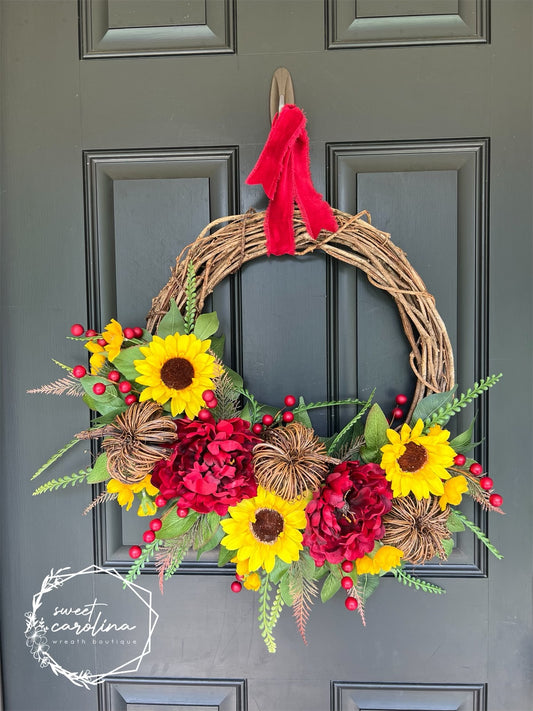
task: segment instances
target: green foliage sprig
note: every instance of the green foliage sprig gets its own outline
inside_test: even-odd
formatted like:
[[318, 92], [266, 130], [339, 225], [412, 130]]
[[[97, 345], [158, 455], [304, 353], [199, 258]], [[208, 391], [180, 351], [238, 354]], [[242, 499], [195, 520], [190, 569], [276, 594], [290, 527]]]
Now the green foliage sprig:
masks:
[[273, 631], [279, 619], [284, 602], [281, 593], [279, 585], [276, 589], [276, 593], [271, 604], [271, 597], [271, 585], [269, 573], [262, 578], [259, 596], [259, 612], [258, 619], [260, 632], [269, 652], [276, 653], [276, 643], [273, 635]]
[[417, 590], [421, 590], [425, 592], [437, 594], [445, 594], [446, 591], [441, 587], [415, 577], [409, 574], [400, 568], [393, 568], [391, 571], [396, 579], [408, 587], [413, 587]]
[[[133, 582], [140, 574], [145, 565], [148, 561], [156, 552], [161, 544], [162, 541], [156, 538], [152, 543], [146, 544], [142, 550], [141, 556], [134, 562], [125, 578], [125, 582]], [[126, 584], [124, 583], [122, 588], [126, 588]]]
[[469, 528], [476, 536], [487, 548], [495, 557], [499, 559], [503, 559], [503, 555], [498, 551], [485, 534], [459, 510], [455, 509], [454, 512], [455, 516], [461, 520], [467, 528]]
[[70, 449], [81, 440], [75, 437], [63, 447], [59, 450], [42, 465], [35, 473], [31, 478], [32, 480], [36, 478], [50, 466], [59, 459]]
[[187, 278], [185, 290], [186, 298], [186, 304], [184, 320], [185, 324], [185, 330], [186, 334], [190, 334], [194, 328], [196, 313], [196, 279], [194, 267], [192, 261], [188, 263], [187, 272]]
[[73, 486], [86, 482], [87, 478], [91, 473], [92, 469], [80, 470], [79, 472], [64, 476], [57, 479], [53, 479], [39, 486], [33, 493], [34, 496], [39, 495], [43, 493], [57, 490], [61, 488], [64, 489], [69, 485]]
[[454, 398], [451, 402], [437, 409], [433, 414], [426, 418], [424, 423], [426, 429], [436, 424], [443, 426], [448, 422], [451, 417], [469, 404], [481, 394], [490, 388], [501, 379], [502, 373], [490, 376], [477, 382], [458, 398]]

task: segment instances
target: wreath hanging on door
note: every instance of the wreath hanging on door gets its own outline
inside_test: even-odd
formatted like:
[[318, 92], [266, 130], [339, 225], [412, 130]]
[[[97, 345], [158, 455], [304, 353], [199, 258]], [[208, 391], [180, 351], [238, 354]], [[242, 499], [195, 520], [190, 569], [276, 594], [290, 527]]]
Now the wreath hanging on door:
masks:
[[[132, 582], [153, 556], [162, 586], [192, 550], [199, 556], [218, 547], [220, 567], [234, 562], [237, 575], [230, 588], [239, 593], [243, 587], [259, 593], [259, 629], [270, 652], [276, 649], [273, 631], [284, 605], [290, 606], [304, 642], [311, 607], [317, 596], [325, 603], [343, 588], [347, 610], [357, 610], [365, 624], [364, 605], [386, 572], [405, 585], [431, 593], [443, 593], [442, 588], [413, 576], [404, 567], [451, 555], [454, 533], [469, 528], [496, 557], [501, 556], [482, 531], [457, 508], [466, 494], [487, 510], [501, 512], [502, 499], [481, 464], [466, 456], [473, 447], [473, 427], [451, 439], [445, 424], [458, 412], [498, 381], [501, 375], [487, 377], [457, 397], [451, 344], [432, 297], [404, 254], [385, 233], [372, 226], [367, 212], [353, 216], [331, 208], [313, 188], [309, 173], [308, 144], [304, 116], [298, 108], [288, 104], [276, 117], [269, 139], [248, 181], [262, 183], [270, 200], [268, 211], [227, 217], [212, 222], [178, 258], [168, 283], [153, 301], [146, 328], [122, 326], [113, 318], [101, 333], [75, 323], [70, 332], [90, 353], [90, 365], [63, 366], [67, 376], [30, 392], [79, 395], [96, 415], [89, 430], [79, 433], [37, 471], [36, 478], [79, 440], [99, 439], [102, 451], [89, 469], [45, 482], [34, 493], [52, 492], [80, 483], [106, 485], [87, 509], [113, 499], [129, 510], [137, 498], [139, 516], [152, 517], [144, 534], [144, 546], [132, 545], [129, 553], [134, 562], [127, 577]], [[410, 364], [417, 380], [412, 396], [398, 394], [389, 419], [377, 403], [352, 397], [332, 402], [307, 402], [288, 393], [280, 407], [261, 403], [245, 386], [241, 376], [223, 363], [224, 342], [216, 313], [202, 313], [205, 299], [224, 278], [237, 272], [246, 262], [267, 254], [306, 254], [317, 251], [364, 271], [372, 285], [389, 293], [395, 301], [410, 348]], [[315, 434], [310, 415], [317, 408], [351, 406], [353, 415], [341, 431], [326, 439]]]

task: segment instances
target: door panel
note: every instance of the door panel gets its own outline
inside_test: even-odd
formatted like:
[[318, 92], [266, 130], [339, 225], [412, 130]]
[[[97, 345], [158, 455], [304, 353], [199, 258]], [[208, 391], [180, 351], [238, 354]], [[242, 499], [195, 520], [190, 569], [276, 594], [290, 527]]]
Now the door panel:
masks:
[[[337, 0], [80, 0], [59, 0], [6, 0], [1, 4], [3, 41], [2, 168], [2, 406], [3, 482], [1, 528], [5, 548], [2, 593], [2, 663], [5, 708], [10, 711], [135, 710], [312, 711], [391, 710], [529, 711], [531, 694], [531, 581], [532, 577], [531, 406], [531, 3], [524, 0], [377, 0], [353, 3]], [[91, 492], [76, 488], [34, 498], [31, 475], [44, 460], [89, 423], [78, 402], [25, 395], [25, 390], [57, 378], [50, 357], [70, 364], [80, 358], [78, 345], [61, 337], [78, 320], [100, 328], [110, 317], [140, 325], [181, 249], [213, 218], [267, 205], [260, 187], [244, 185], [269, 132], [268, 95], [272, 73], [280, 65], [291, 70], [297, 102], [307, 113], [314, 183], [335, 207], [353, 213], [365, 209], [406, 253], [436, 301], [453, 343], [460, 388], [492, 372], [504, 371], [504, 379], [476, 409], [478, 433], [488, 435], [476, 455], [497, 480], [507, 517], [465, 509], [506, 555], [503, 561], [490, 560], [471, 535], [463, 532], [449, 561], [416, 572], [445, 586], [446, 596], [423, 595], [386, 578], [366, 607], [367, 628], [337, 600], [313, 608], [305, 647], [287, 610], [276, 628], [278, 654], [269, 656], [257, 630], [257, 597], [229, 592], [231, 571], [218, 570], [213, 559], [188, 560], [160, 594], [152, 563], [138, 582], [153, 593], [153, 605], [160, 616], [149, 653], [134, 676], [109, 678], [98, 690], [85, 691], [39, 667], [24, 645], [24, 614], [45, 573], [65, 565], [79, 570], [92, 563], [127, 571], [129, 546], [138, 541], [147, 523], [108, 504], [83, 517]], [[310, 400], [376, 392], [376, 399], [389, 409], [397, 392], [413, 390], [407, 344], [393, 301], [354, 270], [319, 255], [257, 259], [217, 288], [211, 299], [226, 335], [226, 356], [260, 398], [276, 405], [289, 390]], [[92, 454], [81, 446], [67, 454], [53, 472], [58, 477], [86, 467]], [[336, 430], [349, 415], [344, 411], [312, 417], [320, 433]], [[467, 411], [458, 426], [466, 426], [473, 412]]]

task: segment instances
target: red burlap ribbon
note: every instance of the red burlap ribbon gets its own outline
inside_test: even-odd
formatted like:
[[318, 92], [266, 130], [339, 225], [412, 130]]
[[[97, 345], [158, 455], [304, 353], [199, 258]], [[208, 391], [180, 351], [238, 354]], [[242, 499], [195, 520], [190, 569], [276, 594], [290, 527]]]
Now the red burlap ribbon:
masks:
[[309, 235], [315, 239], [323, 228], [331, 232], [337, 231], [338, 226], [330, 206], [314, 188], [312, 182], [309, 163], [309, 139], [305, 129], [306, 119], [303, 113], [297, 106], [288, 104], [275, 116], [269, 136], [256, 164], [246, 181], [248, 185], [261, 183], [270, 202], [266, 212], [264, 224], [268, 254], [278, 255], [295, 253], [293, 218], [295, 200], [299, 207]]

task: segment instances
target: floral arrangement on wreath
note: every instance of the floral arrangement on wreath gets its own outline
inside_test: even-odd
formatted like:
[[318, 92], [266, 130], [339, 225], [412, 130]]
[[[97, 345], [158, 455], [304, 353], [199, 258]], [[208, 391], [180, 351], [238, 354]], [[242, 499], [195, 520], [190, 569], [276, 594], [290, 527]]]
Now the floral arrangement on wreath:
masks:
[[[71, 333], [90, 353], [90, 373], [83, 365], [65, 366], [68, 376], [30, 392], [78, 395], [97, 416], [90, 429], [80, 433], [38, 470], [37, 477], [79, 440], [99, 438], [102, 451], [89, 469], [46, 482], [33, 493], [40, 494], [80, 483], [106, 485], [88, 508], [113, 499], [128, 511], [137, 500], [137, 515], [152, 517], [143, 536], [145, 547], [131, 546], [130, 555], [135, 561], [126, 579], [133, 581], [150, 558], [154, 556], [161, 584], [174, 573], [191, 550], [198, 556], [219, 546], [218, 565], [236, 564], [236, 578], [230, 585], [235, 593], [245, 588], [259, 593], [259, 627], [269, 651], [276, 651], [273, 630], [284, 605], [290, 606], [303, 639], [311, 606], [318, 595], [324, 603], [343, 589], [347, 610], [358, 610], [364, 624], [364, 604], [387, 572], [402, 583], [432, 593], [442, 593], [442, 588], [414, 577], [404, 569], [405, 564], [421, 564], [435, 557], [446, 559], [453, 549], [453, 533], [469, 527], [496, 557], [502, 557], [479, 528], [457, 508], [466, 493], [487, 510], [501, 511], [502, 497], [493, 491], [493, 482], [479, 463], [465, 456], [473, 447], [473, 425], [450, 441], [446, 425], [450, 418], [499, 380], [499, 375], [484, 379], [458, 398], [453, 391], [429, 395], [417, 404], [411, 421], [395, 426], [403, 417], [408, 397], [399, 393], [389, 422], [379, 405], [353, 398], [333, 402], [309, 403], [288, 394], [281, 409], [262, 404], [245, 388], [241, 377], [222, 363], [223, 337], [214, 337], [219, 327], [216, 313], [196, 314], [195, 274], [189, 264], [185, 315], [172, 303], [154, 335], [138, 327], [125, 329], [113, 319], [100, 334], [73, 324]], [[339, 433], [326, 439], [314, 433], [308, 411], [336, 405], [352, 405], [356, 413]]]
[[[291, 607], [298, 628], [306, 643], [306, 625], [315, 597], [326, 602], [343, 589], [346, 609], [358, 611], [365, 625], [365, 603], [388, 572], [404, 585], [439, 595], [445, 590], [411, 575], [404, 566], [421, 564], [436, 557], [445, 560], [454, 548], [453, 533], [470, 529], [498, 559], [502, 557], [482, 531], [459, 510], [463, 495], [469, 495], [486, 510], [501, 512], [502, 499], [481, 464], [466, 456], [474, 448], [473, 427], [451, 439], [445, 427], [451, 417], [496, 383], [502, 375], [490, 375], [457, 397], [454, 390], [431, 394], [418, 402], [409, 421], [402, 421], [408, 397], [398, 393], [390, 421], [378, 404], [354, 398], [330, 402], [309, 403], [288, 394], [281, 409], [258, 402], [239, 376], [222, 362], [224, 343], [216, 313], [197, 314], [196, 276], [189, 262], [183, 315], [174, 301], [153, 335], [145, 329], [125, 327], [112, 318], [101, 334], [74, 323], [70, 336], [82, 342], [90, 353], [90, 373], [84, 365], [60, 365], [69, 375], [30, 392], [79, 395], [97, 418], [35, 472], [37, 477], [80, 440], [99, 439], [101, 451], [90, 468], [46, 482], [33, 492], [37, 495], [82, 483], [106, 486], [85, 511], [113, 499], [128, 511], [137, 500], [137, 515], [152, 517], [143, 536], [145, 546], [133, 545], [128, 552], [134, 561], [126, 580], [133, 581], [153, 556], [162, 586], [192, 550], [198, 556], [219, 547], [218, 565], [236, 564], [236, 577], [230, 588], [239, 593], [243, 587], [259, 594], [259, 629], [270, 653], [276, 650], [273, 632], [284, 605]], [[265, 147], [247, 183], [262, 183], [270, 202], [263, 222], [268, 254], [294, 253], [292, 218], [295, 199], [300, 206], [308, 234], [315, 239], [323, 228], [333, 233], [338, 227], [330, 207], [311, 186], [305, 118], [299, 108], [289, 104], [277, 115]], [[354, 414], [341, 431], [329, 438], [317, 436], [308, 413], [316, 408], [352, 405]]]

